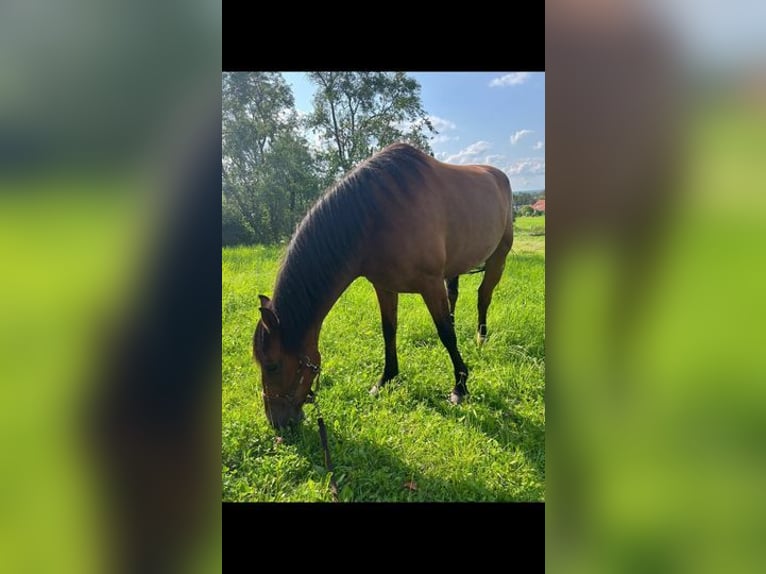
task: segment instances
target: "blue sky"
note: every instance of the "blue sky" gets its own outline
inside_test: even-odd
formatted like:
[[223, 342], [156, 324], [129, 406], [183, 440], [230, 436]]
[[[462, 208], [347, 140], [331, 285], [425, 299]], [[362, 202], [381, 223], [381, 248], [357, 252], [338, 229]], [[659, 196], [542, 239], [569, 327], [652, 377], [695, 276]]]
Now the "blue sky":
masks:
[[[437, 158], [454, 164], [487, 163], [503, 170], [509, 175], [513, 191], [543, 190], [545, 186], [545, 73], [483, 72], [418, 72], [409, 74], [420, 82], [423, 105], [438, 132], [431, 144]], [[313, 86], [303, 73], [292, 72], [283, 74], [293, 89], [297, 110], [308, 113], [312, 108]]]

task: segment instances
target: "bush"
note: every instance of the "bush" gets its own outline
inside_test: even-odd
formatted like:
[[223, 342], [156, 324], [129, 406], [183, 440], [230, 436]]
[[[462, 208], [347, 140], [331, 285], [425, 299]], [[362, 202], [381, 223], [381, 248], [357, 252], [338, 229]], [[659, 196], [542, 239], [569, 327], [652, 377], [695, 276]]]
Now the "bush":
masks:
[[246, 222], [237, 209], [225, 200], [222, 203], [222, 245], [225, 246], [254, 243], [254, 232]]

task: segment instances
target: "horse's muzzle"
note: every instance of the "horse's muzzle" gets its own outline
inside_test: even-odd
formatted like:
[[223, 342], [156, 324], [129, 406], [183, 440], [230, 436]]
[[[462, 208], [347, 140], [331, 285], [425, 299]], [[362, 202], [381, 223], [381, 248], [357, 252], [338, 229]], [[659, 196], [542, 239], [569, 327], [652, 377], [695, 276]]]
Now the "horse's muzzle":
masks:
[[266, 415], [269, 422], [275, 429], [283, 429], [292, 425], [300, 423], [305, 417], [305, 415], [301, 407], [295, 408], [291, 406], [286, 408], [281, 408], [266, 404]]

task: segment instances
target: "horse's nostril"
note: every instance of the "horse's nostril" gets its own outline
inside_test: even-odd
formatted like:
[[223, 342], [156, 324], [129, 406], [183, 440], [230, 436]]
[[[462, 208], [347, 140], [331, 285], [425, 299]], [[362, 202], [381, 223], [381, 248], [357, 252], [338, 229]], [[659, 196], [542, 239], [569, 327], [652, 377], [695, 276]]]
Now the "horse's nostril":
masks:
[[288, 414], [277, 417], [267, 417], [273, 428], [281, 430], [299, 423], [305, 418], [305, 414], [301, 409], [294, 414]]

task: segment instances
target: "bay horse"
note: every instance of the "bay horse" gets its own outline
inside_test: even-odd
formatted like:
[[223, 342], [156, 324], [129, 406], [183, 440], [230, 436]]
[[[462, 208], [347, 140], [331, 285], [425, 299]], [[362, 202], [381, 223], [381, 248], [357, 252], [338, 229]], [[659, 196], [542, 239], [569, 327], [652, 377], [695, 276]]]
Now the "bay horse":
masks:
[[398, 293], [420, 293], [432, 317], [437, 331], [453, 362], [455, 383], [449, 401], [458, 405], [467, 393], [468, 370], [458, 349], [454, 326], [459, 276], [483, 264], [485, 274], [478, 290], [478, 341], [481, 345], [487, 336], [486, 321], [487, 311], [513, 242], [512, 193], [508, 177], [499, 169], [485, 165], [451, 165], [440, 162], [407, 143], [398, 143], [388, 146], [356, 167], [319, 199], [295, 230], [278, 273], [272, 299], [260, 294], [260, 317], [253, 336], [253, 355], [261, 370], [265, 411], [270, 424], [278, 429], [303, 417], [302, 409], [322, 362], [317, 345], [323, 320], [351, 282], [362, 275], [372, 283], [379, 302], [385, 348], [385, 364], [381, 377], [370, 391], [373, 395], [399, 372], [396, 343]]

